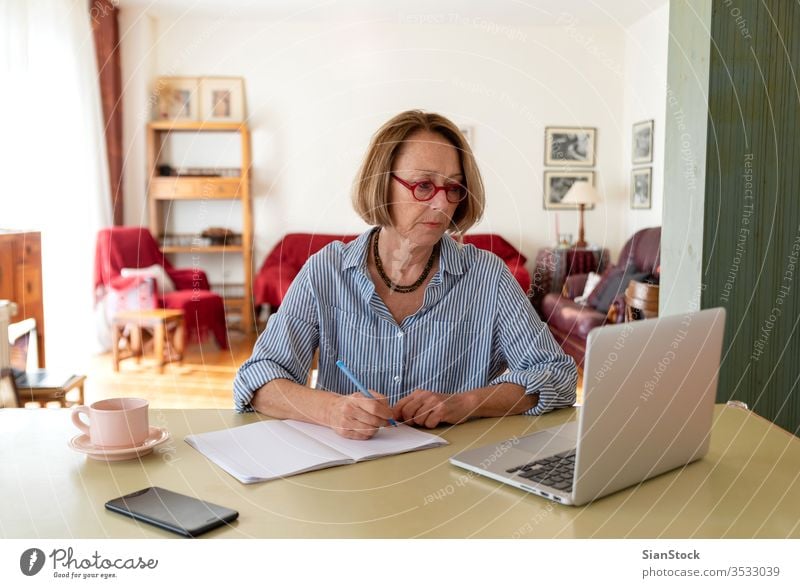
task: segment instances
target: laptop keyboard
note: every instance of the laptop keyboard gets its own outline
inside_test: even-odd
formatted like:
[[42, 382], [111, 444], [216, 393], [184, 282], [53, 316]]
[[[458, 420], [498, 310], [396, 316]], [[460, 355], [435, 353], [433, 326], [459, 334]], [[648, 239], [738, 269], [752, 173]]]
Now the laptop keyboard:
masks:
[[544, 485], [563, 491], [570, 491], [573, 483], [575, 459], [575, 448], [552, 456], [507, 469], [506, 472], [510, 474], [516, 473], [520, 476], [533, 482]]

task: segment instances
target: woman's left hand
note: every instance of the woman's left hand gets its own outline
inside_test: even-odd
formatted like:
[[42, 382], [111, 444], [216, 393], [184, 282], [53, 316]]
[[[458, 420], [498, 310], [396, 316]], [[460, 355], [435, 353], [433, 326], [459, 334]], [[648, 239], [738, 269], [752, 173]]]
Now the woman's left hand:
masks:
[[417, 389], [407, 396], [401, 399], [393, 408], [394, 419], [410, 425], [414, 424], [428, 428], [433, 428], [442, 423], [459, 424], [469, 419], [472, 415], [473, 409], [469, 401], [470, 399], [469, 393], [451, 394], [443, 394], [421, 389]]

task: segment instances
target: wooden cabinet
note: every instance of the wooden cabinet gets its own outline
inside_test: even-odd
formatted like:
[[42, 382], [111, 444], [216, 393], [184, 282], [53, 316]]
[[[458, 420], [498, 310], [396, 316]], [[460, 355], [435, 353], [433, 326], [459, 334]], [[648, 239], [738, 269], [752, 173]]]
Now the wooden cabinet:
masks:
[[[211, 255], [232, 255], [242, 259], [243, 275], [242, 283], [212, 283], [212, 288], [224, 297], [229, 326], [240, 326], [244, 332], [252, 331], [254, 327], [252, 304], [252, 215], [250, 185], [250, 137], [248, 127], [242, 123], [181, 122], [160, 121], [147, 124], [148, 191], [150, 230], [159, 243], [164, 254], [192, 254], [192, 263], [203, 269], [203, 257]], [[165, 143], [172, 133], [206, 133], [239, 133], [241, 150], [240, 167], [241, 171], [239, 177], [189, 176], [161, 176], [159, 172], [161, 164], [171, 165], [177, 162], [161, 161]], [[167, 215], [180, 214], [173, 205], [176, 201], [193, 202], [198, 216], [203, 216], [203, 202], [211, 200], [233, 200], [241, 202], [241, 238], [232, 243], [214, 244], [205, 243], [199, 234], [186, 236], [178, 236], [167, 234]]]
[[18, 313], [12, 318], [12, 322], [18, 322], [28, 318], [35, 318], [37, 331], [37, 344], [39, 367], [45, 367], [44, 342], [44, 334], [45, 330], [43, 306], [41, 257], [41, 237], [39, 232], [20, 232], [0, 230], [0, 299], [7, 299], [17, 303]]

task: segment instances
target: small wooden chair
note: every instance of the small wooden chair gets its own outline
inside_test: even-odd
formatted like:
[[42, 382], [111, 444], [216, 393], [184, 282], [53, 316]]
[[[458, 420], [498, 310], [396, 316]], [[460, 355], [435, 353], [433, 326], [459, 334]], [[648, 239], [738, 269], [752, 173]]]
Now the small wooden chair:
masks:
[[655, 284], [650, 284], [631, 280], [628, 285], [625, 291], [625, 322], [653, 318], [658, 317], [659, 293], [659, 286]]
[[15, 390], [18, 406], [24, 406], [35, 403], [42, 407], [46, 406], [50, 403], [57, 403], [61, 408], [84, 403], [84, 383], [87, 376], [52, 370], [31, 368], [38, 364], [38, 359], [34, 357], [32, 362], [31, 354], [35, 353], [36, 323], [34, 319], [27, 319], [20, 322], [9, 325], [8, 335], [11, 340], [10, 358], [15, 378]]
[[17, 392], [21, 404], [36, 403], [41, 407], [46, 407], [50, 403], [57, 403], [60, 408], [84, 404], [84, 387], [86, 376], [44, 369], [40, 369], [22, 373], [16, 377]]

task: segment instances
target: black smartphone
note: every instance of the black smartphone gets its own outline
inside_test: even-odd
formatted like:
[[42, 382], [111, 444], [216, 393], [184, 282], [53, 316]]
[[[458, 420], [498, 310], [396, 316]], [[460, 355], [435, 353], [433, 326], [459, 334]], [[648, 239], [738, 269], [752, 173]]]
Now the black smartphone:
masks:
[[150, 487], [109, 501], [104, 505], [107, 509], [182, 535], [188, 537], [195, 537], [215, 528], [234, 521], [239, 515], [237, 511], [158, 487]]

